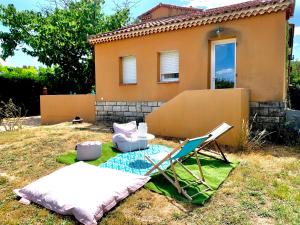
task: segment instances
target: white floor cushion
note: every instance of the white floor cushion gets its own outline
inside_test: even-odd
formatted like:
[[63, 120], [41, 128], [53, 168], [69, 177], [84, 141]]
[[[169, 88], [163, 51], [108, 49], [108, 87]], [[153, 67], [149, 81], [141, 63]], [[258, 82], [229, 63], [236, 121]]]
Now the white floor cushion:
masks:
[[79, 162], [72, 165], [67, 166], [39, 179], [23, 188], [14, 190], [14, 191], [18, 196], [22, 197], [21, 202], [34, 202], [63, 215], [74, 215], [78, 221], [84, 224], [97, 224], [97, 221], [102, 217], [104, 213], [108, 211], [112, 208], [120, 201], [143, 186], [151, 178], [146, 176], [141, 176], [116, 170], [96, 167], [83, 162]]
[[100, 157], [102, 152], [102, 143], [98, 141], [88, 141], [86, 142], [80, 143], [76, 145], [77, 156], [77, 160], [79, 161], [94, 160]]

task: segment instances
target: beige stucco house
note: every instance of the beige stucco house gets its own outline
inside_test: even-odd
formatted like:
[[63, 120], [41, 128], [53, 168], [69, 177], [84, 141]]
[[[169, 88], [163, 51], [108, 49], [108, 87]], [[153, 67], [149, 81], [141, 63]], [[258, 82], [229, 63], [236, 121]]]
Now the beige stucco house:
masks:
[[139, 16], [140, 22], [127, 26], [117, 30], [89, 37], [90, 44], [94, 46], [95, 54], [96, 83], [95, 112], [97, 121], [108, 121], [147, 120], [150, 131], [156, 134], [165, 136], [188, 137], [201, 135], [214, 127], [219, 123], [225, 121], [236, 127], [222, 141], [226, 144], [237, 145], [243, 130], [243, 124], [249, 120], [249, 110], [252, 117], [257, 112], [257, 126], [268, 127], [284, 122], [284, 111], [286, 103], [288, 80], [288, 58], [290, 51], [289, 37], [294, 36], [287, 20], [293, 15], [294, 9], [294, 0], [256, 0], [228, 6], [210, 9], [200, 9], [163, 4], [160, 4]]
[[[170, 5], [160, 4], [139, 17], [141, 22], [118, 30], [90, 37], [89, 42], [95, 46], [96, 84], [96, 102], [133, 101], [166, 102], [185, 90], [218, 89], [217, 81], [227, 76], [233, 88], [246, 88], [251, 90], [250, 102], [275, 102], [282, 103], [286, 100], [287, 78], [287, 70], [288, 20], [293, 14], [294, 2], [290, 0], [268, 0], [266, 1], [251, 1], [239, 4], [206, 10], [181, 7]], [[223, 84], [219, 84], [221, 89]], [[103, 119], [99, 115], [98, 119]]]

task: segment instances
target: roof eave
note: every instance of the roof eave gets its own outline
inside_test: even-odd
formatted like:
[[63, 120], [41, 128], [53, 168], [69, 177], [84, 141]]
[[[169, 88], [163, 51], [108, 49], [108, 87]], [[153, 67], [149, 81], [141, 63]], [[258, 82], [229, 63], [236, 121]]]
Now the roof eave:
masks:
[[135, 37], [143, 36], [151, 34], [160, 33], [175, 30], [204, 25], [223, 22], [227, 21], [240, 19], [242, 18], [260, 15], [268, 13], [272, 13], [280, 11], [286, 11], [287, 15], [292, 16], [294, 11], [294, 1], [285, 1], [272, 5], [266, 5], [251, 9], [246, 9], [238, 11], [216, 15], [212, 15], [207, 17], [201, 17], [196, 19], [192, 19], [184, 21], [173, 23], [156, 26], [140, 29], [133, 30], [105, 36], [100, 37], [96, 35], [90, 36], [88, 40], [91, 45], [95, 44], [108, 42]]

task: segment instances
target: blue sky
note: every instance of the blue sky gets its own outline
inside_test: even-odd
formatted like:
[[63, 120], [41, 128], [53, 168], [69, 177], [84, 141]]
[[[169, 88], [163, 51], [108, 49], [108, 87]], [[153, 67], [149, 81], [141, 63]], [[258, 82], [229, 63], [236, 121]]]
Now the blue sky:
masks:
[[[166, 3], [179, 5], [184, 6], [191, 6], [195, 7], [208, 8], [221, 6], [241, 2], [246, 0], [140, 0], [138, 4], [132, 9], [132, 16], [135, 17], [139, 15], [158, 4], [161, 2]], [[17, 9], [20, 10], [28, 9], [39, 10], [41, 5], [46, 4], [47, 0], [0, 0], [0, 4], [4, 4], [5, 5], [10, 4], [14, 4]], [[41, 65], [36, 59], [26, 55], [20, 51], [17, 51], [15, 56], [6, 59], [6, 65], [13, 66], [17, 66], [30, 65], [37, 66]], [[294, 52], [295, 58], [300, 60], [300, 0], [298, 0], [296, 4], [295, 15], [290, 21], [291, 23], [295, 23], [296, 25], [294, 44]], [[104, 9], [108, 14], [112, 12], [113, 5], [110, 0], [107, 0]], [[5, 29], [2, 25], [0, 27], [1, 30]]]
[[231, 81], [234, 81], [235, 73], [235, 44], [233, 43], [229, 43], [225, 44], [219, 44], [215, 46], [215, 65], [216, 79]]

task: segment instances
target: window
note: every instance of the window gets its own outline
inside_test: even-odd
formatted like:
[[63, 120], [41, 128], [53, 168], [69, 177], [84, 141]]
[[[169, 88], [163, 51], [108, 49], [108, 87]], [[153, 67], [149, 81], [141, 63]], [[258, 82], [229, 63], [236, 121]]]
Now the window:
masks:
[[122, 57], [122, 83], [127, 84], [133, 84], [137, 83], [136, 72], [136, 57], [134, 56], [125, 56], [127, 57]]
[[211, 89], [215, 89], [234, 88], [236, 84], [236, 39], [227, 39], [221, 40], [213, 41], [211, 45]]
[[163, 82], [167, 82], [178, 81], [179, 79], [179, 55], [178, 51], [172, 51], [168, 52], [161, 52], [160, 55], [160, 81]]

